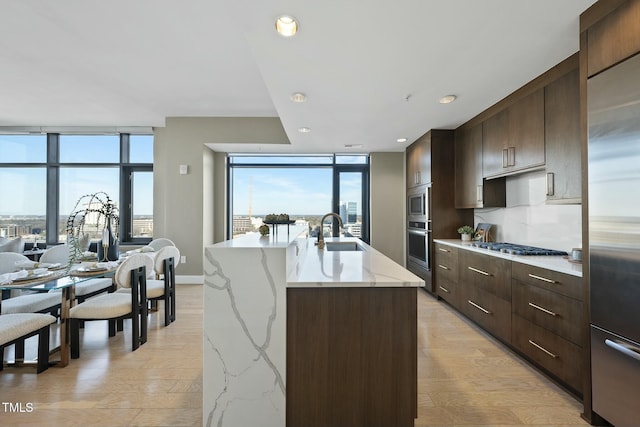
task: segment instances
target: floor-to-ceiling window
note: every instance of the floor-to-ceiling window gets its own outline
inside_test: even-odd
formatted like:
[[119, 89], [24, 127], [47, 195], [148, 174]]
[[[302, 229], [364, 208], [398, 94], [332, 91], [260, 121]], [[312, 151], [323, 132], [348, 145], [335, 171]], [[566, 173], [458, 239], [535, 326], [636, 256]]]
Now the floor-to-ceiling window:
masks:
[[267, 214], [288, 214], [291, 220], [309, 227], [312, 235], [316, 235], [321, 232], [325, 235], [331, 234], [332, 222], [328, 220], [321, 226], [320, 221], [323, 215], [329, 212], [335, 212], [341, 216], [346, 234], [369, 240], [369, 171], [368, 156], [362, 155], [353, 156], [341, 155], [259, 156], [238, 154], [228, 156], [229, 176], [228, 207], [228, 234], [234, 237], [249, 233], [255, 233]]
[[96, 134], [72, 135], [49, 133], [32, 135], [0, 135], [0, 236], [11, 238], [22, 237], [25, 242], [57, 243], [66, 241], [66, 220], [75, 208], [81, 196], [98, 192], [104, 192], [117, 202], [120, 213], [120, 240], [124, 243], [143, 243], [150, 240], [153, 232], [153, 135], [116, 134], [108, 135]]

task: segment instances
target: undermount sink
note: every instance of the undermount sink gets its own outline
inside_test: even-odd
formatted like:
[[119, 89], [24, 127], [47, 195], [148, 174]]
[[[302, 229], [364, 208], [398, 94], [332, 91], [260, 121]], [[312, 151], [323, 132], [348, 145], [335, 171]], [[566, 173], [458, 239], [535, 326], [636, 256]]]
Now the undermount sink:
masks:
[[327, 251], [361, 251], [364, 249], [356, 242], [325, 242], [325, 244]]

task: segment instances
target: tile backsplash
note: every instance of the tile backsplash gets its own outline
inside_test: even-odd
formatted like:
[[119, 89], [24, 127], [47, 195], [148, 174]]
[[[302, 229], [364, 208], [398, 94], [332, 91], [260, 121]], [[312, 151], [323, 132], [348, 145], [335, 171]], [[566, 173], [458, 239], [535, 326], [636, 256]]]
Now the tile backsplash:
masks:
[[506, 178], [506, 208], [497, 208], [475, 209], [474, 214], [474, 222], [476, 227], [478, 223], [489, 223], [494, 224], [493, 234], [496, 241], [508, 242], [561, 250], [569, 252], [572, 248], [581, 247], [581, 205], [547, 205], [545, 191], [545, 171], [536, 171]]

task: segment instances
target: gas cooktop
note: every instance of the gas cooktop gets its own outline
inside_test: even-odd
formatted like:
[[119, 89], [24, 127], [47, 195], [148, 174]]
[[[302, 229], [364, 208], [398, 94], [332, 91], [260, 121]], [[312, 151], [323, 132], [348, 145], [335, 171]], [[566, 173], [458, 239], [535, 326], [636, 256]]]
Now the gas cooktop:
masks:
[[564, 256], [568, 255], [567, 252], [555, 250], [515, 244], [503, 242], [474, 242], [470, 245], [480, 248], [516, 255], [527, 255], [550, 256]]

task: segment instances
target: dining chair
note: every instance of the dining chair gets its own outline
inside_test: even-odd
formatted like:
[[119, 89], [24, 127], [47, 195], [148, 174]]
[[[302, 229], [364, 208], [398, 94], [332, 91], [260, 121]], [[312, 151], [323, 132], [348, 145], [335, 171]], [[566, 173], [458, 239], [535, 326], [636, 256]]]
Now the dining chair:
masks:
[[[115, 290], [115, 286], [111, 278], [95, 278], [86, 280], [75, 285], [74, 293], [78, 303], [82, 303], [87, 299], [105, 292], [112, 292]], [[59, 263], [65, 265], [69, 263], [71, 248], [65, 244], [48, 247], [38, 261], [41, 263]]]
[[175, 269], [180, 261], [180, 252], [176, 246], [165, 246], [156, 252], [154, 263], [155, 279], [147, 279], [147, 296], [151, 304], [152, 309], [157, 308], [157, 302], [161, 300], [164, 301], [164, 310], [165, 326], [168, 326], [171, 322], [175, 321]]
[[115, 292], [95, 297], [78, 304], [70, 309], [69, 315], [71, 335], [70, 333], [71, 359], [77, 359], [80, 354], [80, 339], [79, 334], [81, 321], [108, 320], [108, 332], [110, 337], [115, 336], [116, 332], [116, 322], [126, 319], [131, 319], [132, 329], [132, 352], [147, 341], [147, 317], [148, 313], [146, 289], [146, 279], [147, 271], [153, 270], [153, 262], [151, 258], [142, 254], [135, 254], [126, 258], [118, 267], [115, 273], [114, 280], [118, 288], [130, 288], [131, 292], [125, 293]]
[[147, 246], [151, 247], [156, 251], [160, 250], [162, 247], [169, 246], [175, 246], [174, 242], [167, 238], [157, 238], [148, 243]]
[[37, 373], [41, 373], [49, 367], [49, 346], [50, 324], [55, 322], [56, 318], [48, 314], [32, 313], [17, 313], [11, 314], [0, 315], [0, 372], [3, 368], [4, 360], [4, 348], [14, 344], [16, 345], [15, 355], [16, 360], [24, 357], [24, 348], [20, 356], [18, 346], [24, 346], [24, 340], [33, 336], [38, 335], [38, 346]]
[[[5, 294], [3, 294], [3, 298], [1, 306], [0, 314], [27, 313], [49, 313], [56, 315], [61, 305], [61, 298], [59, 294], [54, 292], [34, 293], [26, 293], [16, 289], [10, 293], [21, 293], [18, 295], [14, 295], [8, 298], [4, 299]], [[31, 262], [26, 256], [17, 253], [8, 252], [4, 253], [0, 253], [0, 274], [10, 273], [16, 270], [16, 263], [20, 264], [25, 263], [27, 264]]]

